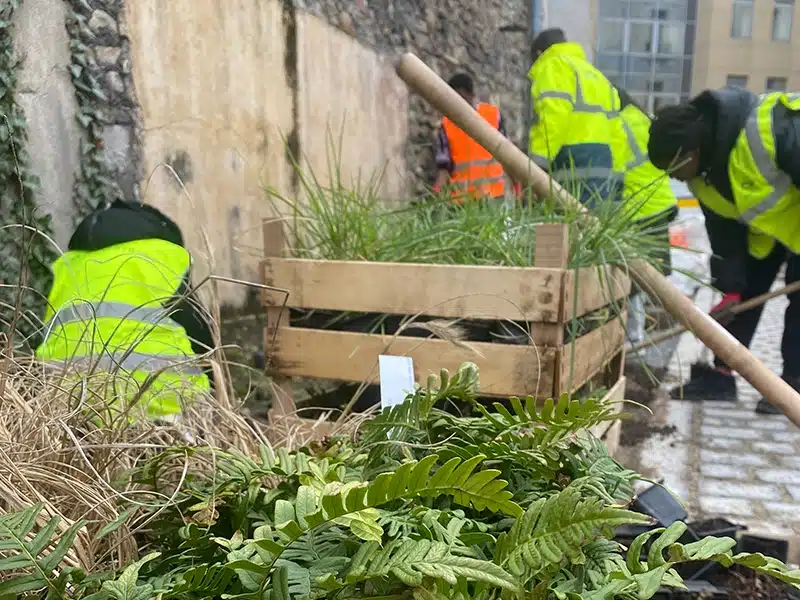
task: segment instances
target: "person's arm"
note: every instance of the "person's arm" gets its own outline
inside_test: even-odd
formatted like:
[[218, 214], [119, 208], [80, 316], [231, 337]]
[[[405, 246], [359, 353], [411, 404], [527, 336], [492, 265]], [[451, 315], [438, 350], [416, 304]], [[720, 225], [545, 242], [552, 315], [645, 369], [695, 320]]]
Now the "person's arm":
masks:
[[529, 138], [529, 157], [541, 168], [549, 170], [551, 164], [563, 146], [564, 135], [568, 128], [568, 121], [573, 109], [572, 93], [565, 90], [575, 89], [575, 72], [558, 61], [549, 61], [549, 65], [536, 69], [536, 75], [532, 83], [531, 92], [533, 114]]
[[434, 186], [434, 190], [438, 192], [447, 186], [450, 181], [451, 174], [454, 168], [449, 142], [443, 126], [441, 126], [436, 139], [435, 150], [435, 155], [436, 177]]
[[779, 169], [790, 177], [794, 186], [800, 188], [800, 111], [793, 111], [787, 107], [779, 107], [780, 112], [776, 111], [774, 121], [774, 128], [776, 147], [776, 161]]
[[[195, 295], [189, 292], [189, 275], [187, 272], [175, 296], [164, 304], [170, 310], [169, 317], [178, 324], [182, 326], [190, 340], [192, 351], [197, 355], [203, 355], [209, 352], [214, 346], [211, 328], [198, 300]], [[213, 370], [209, 366], [203, 369], [212, 384], [214, 383]]]

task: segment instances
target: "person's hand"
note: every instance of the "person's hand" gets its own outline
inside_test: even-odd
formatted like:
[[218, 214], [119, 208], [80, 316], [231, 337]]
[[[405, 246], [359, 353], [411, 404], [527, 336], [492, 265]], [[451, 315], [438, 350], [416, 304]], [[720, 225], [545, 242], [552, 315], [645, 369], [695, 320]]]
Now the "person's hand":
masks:
[[741, 294], [737, 293], [725, 293], [721, 301], [711, 309], [711, 315], [723, 325], [731, 321], [734, 315], [729, 312], [733, 307], [741, 302]]

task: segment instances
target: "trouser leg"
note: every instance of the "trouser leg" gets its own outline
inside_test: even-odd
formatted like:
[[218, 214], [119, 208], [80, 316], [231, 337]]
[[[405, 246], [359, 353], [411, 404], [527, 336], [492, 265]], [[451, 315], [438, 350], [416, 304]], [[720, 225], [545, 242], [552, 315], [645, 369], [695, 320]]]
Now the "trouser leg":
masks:
[[[746, 288], [741, 295], [742, 302], [769, 292], [786, 257], [786, 250], [781, 246], [776, 246], [775, 250], [766, 258], [760, 259], [749, 257], [746, 263]], [[763, 304], [747, 311], [737, 314], [725, 327], [732, 336], [745, 346], [749, 347], [751, 343], [763, 311]], [[721, 359], [715, 357], [715, 367], [731, 370]]]
[[[789, 303], [785, 313], [784, 322], [784, 329], [781, 348], [783, 361], [783, 376], [789, 378], [800, 378], [800, 291], [788, 295]], [[800, 255], [791, 254], [787, 260], [785, 282], [788, 285], [800, 280]]]

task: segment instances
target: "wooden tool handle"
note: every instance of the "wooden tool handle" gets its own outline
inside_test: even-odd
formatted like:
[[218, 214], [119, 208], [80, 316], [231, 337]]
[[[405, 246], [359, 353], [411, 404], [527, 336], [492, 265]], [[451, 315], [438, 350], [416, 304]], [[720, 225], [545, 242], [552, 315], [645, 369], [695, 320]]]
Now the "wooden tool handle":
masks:
[[[658, 298], [668, 312], [692, 332], [722, 360], [754, 386], [769, 402], [783, 411], [795, 425], [800, 426], [800, 395], [756, 358], [713, 319], [703, 312], [688, 298], [651, 265], [641, 260], [630, 265], [631, 274], [645, 292]], [[538, 196], [553, 195], [566, 205], [574, 207], [579, 206], [579, 202], [548, 176], [509, 140], [487, 122], [462, 98], [411, 52], [400, 57], [396, 67], [397, 74], [411, 88], [480, 144], [498, 160], [513, 179], [528, 184]]]

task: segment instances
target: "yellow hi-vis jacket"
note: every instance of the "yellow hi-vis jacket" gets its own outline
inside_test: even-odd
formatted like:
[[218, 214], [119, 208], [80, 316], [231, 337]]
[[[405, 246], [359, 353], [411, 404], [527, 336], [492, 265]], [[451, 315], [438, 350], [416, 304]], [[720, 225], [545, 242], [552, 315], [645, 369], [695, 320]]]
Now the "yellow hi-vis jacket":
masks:
[[651, 119], [635, 105], [628, 105], [621, 112], [622, 123], [627, 139], [625, 154], [623, 159], [624, 181], [623, 196], [627, 206], [633, 211], [636, 219], [649, 218], [666, 212], [677, 207], [677, 198], [670, 185], [669, 176], [651, 163], [647, 155]]
[[[115, 245], [96, 251], [68, 251], [53, 264], [54, 281], [45, 318], [47, 336], [36, 352], [38, 359], [62, 366], [69, 372], [110, 374], [113, 391], [105, 390], [112, 406], [96, 407], [101, 411], [125, 411], [134, 419], [145, 414], [152, 419], [172, 420], [180, 414], [182, 403], [190, 401], [211, 388], [208, 379], [200, 367], [190, 361], [193, 356], [191, 342], [182, 326], [172, 320], [163, 305], [177, 293], [191, 262], [189, 252], [180, 246], [159, 239], [145, 239]], [[147, 381], [149, 385], [142, 394], [142, 385]], [[128, 406], [138, 396], [137, 406]]]
[[[622, 119], [619, 94], [607, 78], [587, 61], [582, 47], [575, 43], [562, 43], [551, 46], [535, 61], [530, 71], [533, 120], [529, 137], [529, 154], [536, 164], [545, 169], [571, 193], [576, 189], [576, 180], [591, 181], [594, 188], [614, 194], [614, 185], [618, 188], [616, 194], [630, 205], [636, 219], [652, 217], [678, 204], [673, 194], [665, 200], [660, 185], [669, 186], [668, 178], [649, 163], [646, 153], [649, 124], [628, 112], [628, 119]], [[660, 180], [658, 192], [643, 197], [640, 181], [652, 175], [654, 180]], [[584, 201], [588, 194], [574, 194]], [[608, 183], [601, 189], [601, 181]]]
[[[700, 202], [720, 216], [735, 220], [748, 225], [748, 252], [756, 258], [764, 258], [770, 254], [777, 240], [795, 254], [800, 254], [800, 192], [791, 175], [778, 168], [776, 131], [786, 124], [782, 116], [800, 110], [800, 94], [778, 93], [763, 94], [752, 108], [743, 129], [739, 134], [728, 159], [727, 174], [730, 180], [733, 202], [729, 201], [701, 176], [693, 180], [690, 186]], [[800, 166], [795, 168], [800, 172]]]

